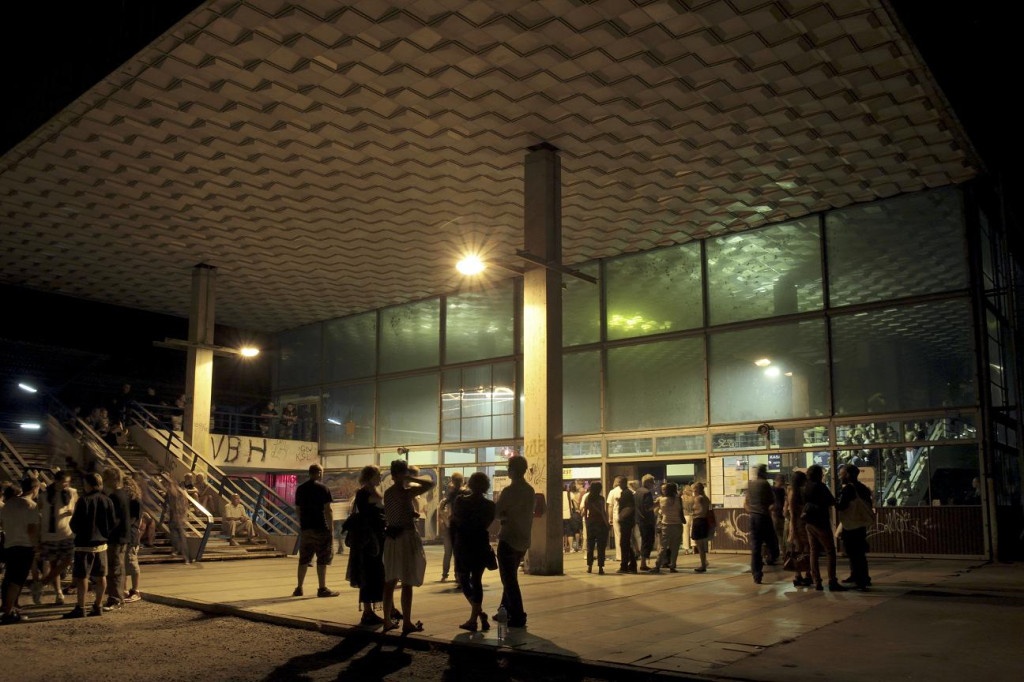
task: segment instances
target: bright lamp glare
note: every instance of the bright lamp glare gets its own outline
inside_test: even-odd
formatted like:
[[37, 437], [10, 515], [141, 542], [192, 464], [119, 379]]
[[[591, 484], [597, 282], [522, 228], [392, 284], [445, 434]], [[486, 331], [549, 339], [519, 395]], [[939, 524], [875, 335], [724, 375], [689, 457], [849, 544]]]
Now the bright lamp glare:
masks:
[[20, 424], [20, 428], [26, 430], [41, 430], [41, 424], [34, 422], [26, 422]]
[[246, 357], [254, 357], [259, 355], [260, 351], [258, 348], [247, 346], [240, 348], [240, 352], [241, 356]]
[[22, 382], [18, 384], [18, 387], [23, 390], [30, 393], [37, 393], [37, 389], [30, 385]]
[[327, 418], [327, 420], [326, 421], [332, 424], [337, 425], [341, 425], [341, 423], [339, 420], [332, 418]]
[[462, 275], [476, 275], [480, 273], [485, 269], [485, 265], [477, 255], [468, 255], [457, 263], [456, 268]]
[[754, 364], [759, 367], [766, 367], [771, 364], [771, 360], [767, 358], [762, 358], [755, 361]]
[[765, 376], [772, 377], [778, 377], [782, 371], [777, 367], [769, 367], [764, 370]]

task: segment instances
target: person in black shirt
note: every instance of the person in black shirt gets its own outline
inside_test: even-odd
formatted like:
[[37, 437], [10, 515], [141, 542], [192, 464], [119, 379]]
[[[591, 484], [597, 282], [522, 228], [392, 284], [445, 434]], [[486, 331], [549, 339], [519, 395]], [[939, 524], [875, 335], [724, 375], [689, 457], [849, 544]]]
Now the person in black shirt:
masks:
[[620, 567], [617, 573], [637, 573], [637, 563], [632, 544], [633, 529], [636, 522], [636, 509], [634, 493], [628, 488], [627, 480], [623, 476], [619, 481], [621, 493], [618, 503], [618, 519], [621, 532], [619, 539]]
[[309, 466], [309, 480], [297, 487], [295, 500], [300, 528], [300, 538], [299, 561], [297, 576], [297, 586], [293, 592], [293, 596], [302, 596], [304, 580], [308, 567], [312, 565], [313, 555], [317, 557], [318, 597], [331, 597], [338, 596], [339, 592], [328, 589], [326, 585], [326, 571], [333, 558], [333, 516], [331, 506], [333, 499], [329, 489], [320, 480], [323, 475], [323, 467], [317, 463]]

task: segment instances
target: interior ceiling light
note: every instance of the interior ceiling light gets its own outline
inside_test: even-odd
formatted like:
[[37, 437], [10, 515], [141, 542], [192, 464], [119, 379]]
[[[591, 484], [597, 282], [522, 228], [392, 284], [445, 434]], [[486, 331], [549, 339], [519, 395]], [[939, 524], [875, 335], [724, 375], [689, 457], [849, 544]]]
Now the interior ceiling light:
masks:
[[480, 274], [485, 269], [485, 265], [478, 255], [470, 254], [459, 260], [456, 266], [457, 271], [464, 275], [469, 276]]
[[771, 360], [766, 358], [762, 358], [755, 361], [754, 364], [759, 367], [766, 367], [771, 364]]

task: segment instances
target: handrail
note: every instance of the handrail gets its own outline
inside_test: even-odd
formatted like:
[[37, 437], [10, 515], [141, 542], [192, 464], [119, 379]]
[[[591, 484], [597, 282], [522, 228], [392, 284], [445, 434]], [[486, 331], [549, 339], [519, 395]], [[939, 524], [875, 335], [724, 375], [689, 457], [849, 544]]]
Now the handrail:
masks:
[[135, 468], [123, 458], [118, 451], [108, 443], [85, 421], [77, 414], [52, 395], [47, 395], [48, 407], [48, 412], [67, 428], [73, 424], [72, 435], [85, 438], [85, 443], [105, 465], [119, 468], [123, 474], [135, 474]]
[[[271, 489], [255, 478], [228, 474], [207, 459], [176, 433], [162, 426], [159, 420], [141, 405], [136, 403], [131, 406], [129, 417], [132, 423], [148, 431], [155, 431], [161, 435], [165, 452], [179, 461], [191, 471], [195, 471], [200, 461], [205, 467], [205, 475], [223, 504], [232, 494], [237, 493], [247, 508], [253, 509], [254, 526], [261, 527], [268, 532], [299, 535], [298, 525], [291, 507]], [[256, 517], [257, 511], [265, 512], [262, 521]]]
[[53, 472], [51, 468], [31, 467], [14, 445], [0, 432], [0, 469], [16, 483], [23, 478], [27, 470], [31, 468], [39, 473], [39, 480], [42, 487], [49, 485], [53, 479]]

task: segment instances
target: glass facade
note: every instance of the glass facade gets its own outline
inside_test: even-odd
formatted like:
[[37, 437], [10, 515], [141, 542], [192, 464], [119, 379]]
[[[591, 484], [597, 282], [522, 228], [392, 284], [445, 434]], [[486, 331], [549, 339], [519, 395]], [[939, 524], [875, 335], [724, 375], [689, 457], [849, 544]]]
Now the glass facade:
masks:
[[786, 315], [823, 309], [823, 297], [820, 230], [818, 219], [808, 219], [747, 232], [709, 239], [707, 243], [707, 264], [709, 324], [714, 325]]
[[[857, 462], [880, 507], [917, 508], [970, 505], [979, 468], [979, 358], [969, 289], [965, 203], [958, 188], [946, 188], [848, 208], [747, 232], [575, 266], [598, 280], [598, 286], [570, 277], [563, 279], [563, 459], [582, 462], [607, 478], [651, 473], [659, 480], [706, 481], [714, 504], [740, 507], [752, 467], [763, 462], [774, 475], [821, 463], [833, 479], [837, 465]], [[410, 461], [454, 471], [500, 471], [507, 456], [523, 448], [522, 351], [515, 334], [521, 318], [521, 283], [511, 281], [486, 290], [443, 296], [330, 321], [280, 335], [279, 395], [322, 396], [321, 448], [335, 462], [389, 461], [391, 447], [411, 445]], [[992, 405], [1009, 404], [1014, 361], [1007, 351], [1007, 317], [993, 248], [979, 250], [979, 267], [992, 305], [978, 318], [985, 323], [984, 352], [992, 358], [986, 379]], [[1003, 427], [997, 441], [1015, 444], [1015, 432]]]

